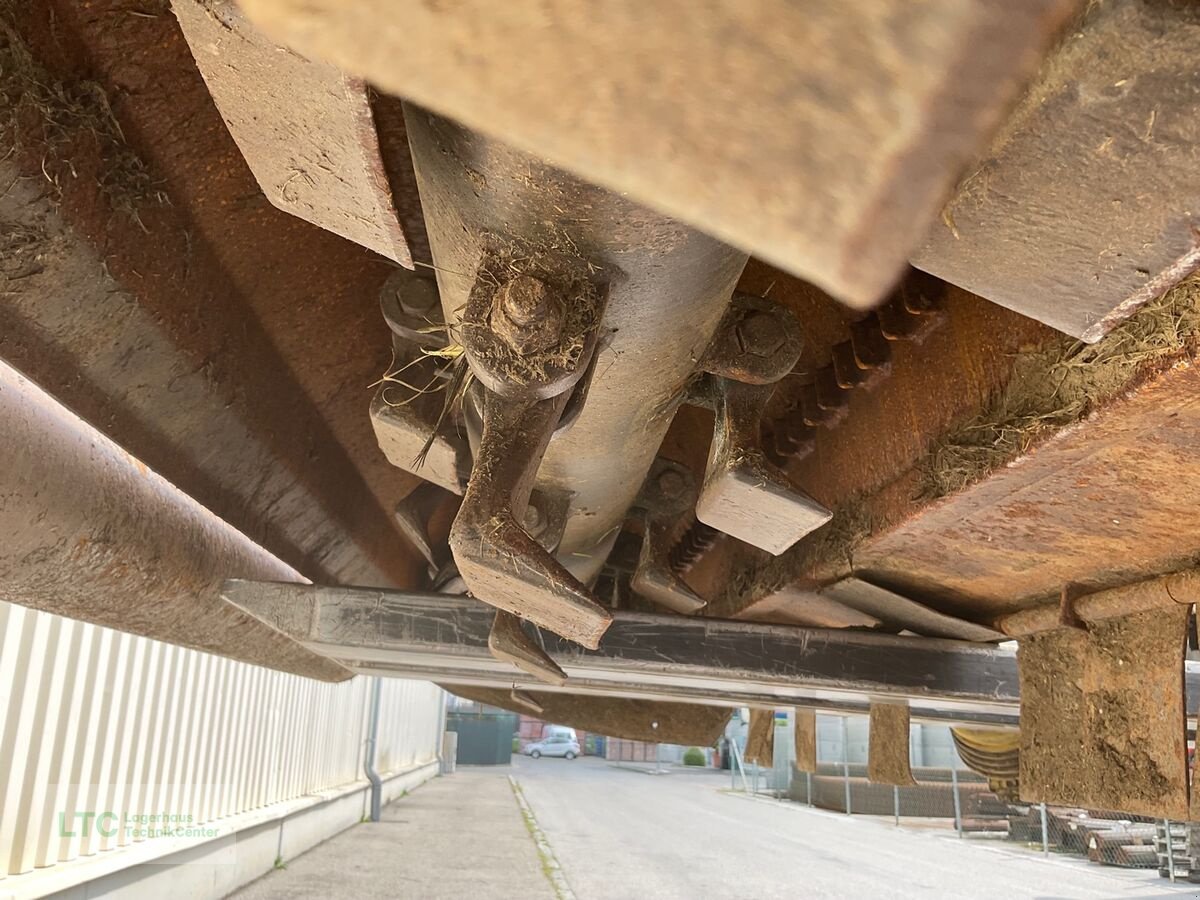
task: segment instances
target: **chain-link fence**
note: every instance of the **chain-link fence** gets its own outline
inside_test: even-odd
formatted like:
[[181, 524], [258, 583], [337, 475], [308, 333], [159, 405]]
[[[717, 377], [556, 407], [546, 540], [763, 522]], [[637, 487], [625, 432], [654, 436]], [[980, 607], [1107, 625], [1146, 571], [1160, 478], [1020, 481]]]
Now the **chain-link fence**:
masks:
[[[909, 757], [914, 784], [905, 787], [880, 784], [868, 780], [869, 719], [861, 715], [816, 715], [817, 766], [813, 773], [797, 769], [792, 710], [774, 712], [770, 751], [764, 754], [762, 733], [756, 741], [744, 724], [726, 733], [736, 761], [731, 768], [731, 787], [790, 800], [826, 810], [888, 821], [897, 826], [952, 832], [964, 839], [1001, 841], [1045, 854], [1072, 854], [1097, 864], [1127, 868], [1157, 868], [1163, 877], [1200, 882], [1200, 825], [1164, 821], [1127, 813], [1022, 803], [1018, 798], [1015, 751], [1012, 756], [1012, 771], [990, 778], [970, 768], [962, 757], [977, 758], [968, 745], [961, 751], [948, 725], [912, 723], [909, 734]], [[749, 738], [749, 761], [744, 758]]]

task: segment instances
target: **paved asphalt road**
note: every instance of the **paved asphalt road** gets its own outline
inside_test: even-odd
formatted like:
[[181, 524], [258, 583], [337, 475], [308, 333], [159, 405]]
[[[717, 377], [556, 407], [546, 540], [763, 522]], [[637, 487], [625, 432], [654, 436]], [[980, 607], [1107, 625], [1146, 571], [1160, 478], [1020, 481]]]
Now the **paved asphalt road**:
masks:
[[970, 897], [975, 898], [1182, 898], [1200, 896], [1197, 885], [1169, 884], [1153, 870], [1119, 870], [1072, 859], [1049, 857], [996, 842], [894, 827], [883, 823], [723, 792], [730, 783], [720, 776], [684, 773], [656, 776], [611, 767], [600, 760], [517, 759], [512, 771], [577, 900], [656, 898], [912, 898]]
[[416, 900], [494, 900], [621, 900], [739, 898], [982, 898], [1182, 898], [1200, 896], [1195, 885], [1171, 885], [1152, 870], [1118, 870], [1064, 857], [1049, 857], [991, 840], [967, 839], [810, 809], [799, 805], [729, 793], [727, 777], [677, 770], [661, 777], [612, 767], [602, 760], [515, 759], [513, 767], [464, 767], [452, 776], [434, 779], [385, 809], [382, 823], [355, 825], [237, 893], [237, 900], [331, 900], [368, 898]]

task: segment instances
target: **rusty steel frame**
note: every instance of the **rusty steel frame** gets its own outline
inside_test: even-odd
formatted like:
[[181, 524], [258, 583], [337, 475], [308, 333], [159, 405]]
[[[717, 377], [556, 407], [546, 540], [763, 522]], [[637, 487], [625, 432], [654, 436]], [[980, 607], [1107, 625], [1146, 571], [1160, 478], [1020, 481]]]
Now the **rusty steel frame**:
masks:
[[[227, 357], [251, 356], [276, 373], [269, 385], [250, 377], [243, 369], [238, 383], [219, 373], [230, 359], [201, 355], [203, 332], [189, 329], [186, 337], [107, 271], [104, 254], [86, 242], [40, 185], [45, 177], [25, 178], [12, 159], [0, 163], [0, 234], [40, 233], [46, 241], [34, 247], [40, 261], [23, 271], [23, 253], [12, 252], [0, 274], [0, 357], [190, 496], [311, 579], [341, 583], [408, 584], [402, 577], [409, 566], [398, 536], [389, 533], [387, 516], [370, 504], [373, 496], [354, 463], [328, 432], [320, 410], [299, 398], [303, 388], [281, 374], [290, 367], [282, 357], [268, 352], [247, 322], [255, 315], [244, 309], [245, 319], [212, 311], [206, 325], [223, 314], [230, 332], [256, 335], [246, 342], [230, 339]], [[187, 317], [192, 298], [179, 296], [177, 313]], [[320, 453], [321, 466], [313, 466], [309, 453]]]
[[220, 584], [231, 573], [300, 583], [301, 575], [182, 492], [69, 411], [10, 366], [0, 360], [0, 434], [4, 435], [6, 461], [0, 468], [0, 600], [329, 682], [347, 679], [353, 674], [335, 661], [304, 648], [269, 625], [219, 598]]

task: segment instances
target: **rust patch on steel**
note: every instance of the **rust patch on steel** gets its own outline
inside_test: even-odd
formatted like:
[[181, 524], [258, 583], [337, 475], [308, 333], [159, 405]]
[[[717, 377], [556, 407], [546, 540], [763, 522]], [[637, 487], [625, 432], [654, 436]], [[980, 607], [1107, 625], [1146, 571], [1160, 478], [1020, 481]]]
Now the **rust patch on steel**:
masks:
[[897, 703], [871, 702], [869, 713], [868, 778], [873, 783], [901, 786], [911, 786], [917, 784], [911, 772], [910, 755], [910, 713], [907, 705]]
[[[899, 593], [919, 598], [940, 611], [977, 621], [1047, 602], [1068, 582], [1088, 592], [1181, 569], [1200, 548], [1200, 539], [1179, 528], [1200, 501], [1200, 489], [1190, 475], [1200, 464], [1200, 450], [1191, 436], [1200, 425], [1200, 375], [1193, 362], [1200, 340], [1200, 288], [1190, 280], [1138, 313], [1097, 345], [1080, 344], [1027, 321], [1024, 334], [1033, 339], [1021, 347], [1019, 328], [999, 328], [1008, 314], [992, 306], [992, 328], [969, 335], [959, 331], [979, 310], [952, 292], [947, 323], [917, 348], [896, 345], [898, 351], [953, 353], [954, 365], [937, 356], [926, 357], [929, 368], [900, 367], [866, 399], [901, 401], [874, 410], [903, 424], [881, 429], [878, 418], [860, 428], [856, 415], [818, 438], [818, 451], [790, 469], [792, 476], [835, 510], [834, 521], [773, 563], [746, 553], [733, 566], [734, 583], [724, 599], [711, 605], [717, 614], [728, 614], [787, 583], [810, 591], [852, 573]], [[926, 399], [916, 396], [931, 375]]]
[[1188, 608], [1146, 611], [1093, 624], [1089, 632], [1066, 628], [1023, 638], [1018, 653], [1021, 699], [1020, 794], [1023, 801], [1120, 810], [1159, 817], [1186, 819], [1189, 810], [1187, 756], [1182, 675]]

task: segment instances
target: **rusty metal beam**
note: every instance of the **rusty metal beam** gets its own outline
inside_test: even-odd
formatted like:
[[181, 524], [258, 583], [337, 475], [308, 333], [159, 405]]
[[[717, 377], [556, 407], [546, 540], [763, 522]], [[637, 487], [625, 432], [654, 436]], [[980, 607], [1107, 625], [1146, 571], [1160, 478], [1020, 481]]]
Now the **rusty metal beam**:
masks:
[[594, 652], [550, 633], [542, 632], [543, 648], [568, 677], [564, 686], [543, 684], [492, 656], [487, 645], [495, 612], [474, 599], [444, 595], [230, 581], [222, 595], [318, 652], [326, 654], [360, 671], [435, 679], [444, 682], [516, 687], [539, 694], [548, 691], [654, 697], [684, 701], [765, 706], [844, 704], [856, 709], [870, 696], [890, 697], [945, 714], [988, 713], [1011, 717], [1017, 706], [1015, 654], [988, 645], [837, 630], [823, 630], [694, 617], [617, 612]]
[[973, 617], [1004, 614], [1056, 598], [1063, 584], [1079, 584], [1085, 592], [1130, 583], [1187, 566], [1200, 550], [1200, 535], [1179, 525], [1191, 519], [1200, 501], [1200, 485], [1192, 475], [1200, 466], [1200, 445], [1193, 439], [1200, 425], [1200, 368], [1187, 364], [1174, 366], [1140, 388], [1026, 453], [1017, 465], [1002, 466], [968, 488], [929, 505], [854, 549], [854, 569], [912, 595], [925, 597], [945, 611]]
[[[473, 0], [447, 6], [389, 0], [241, 0], [247, 14], [280, 42], [528, 151], [768, 259], [858, 305], [877, 300], [892, 283], [956, 176], [994, 126], [1061, 22], [1078, 5], [1070, 0], [936, 0], [915, 6], [905, 0], [796, 4], [785, 0], [608, 2], [600, 16], [587, 0], [518, 0], [502, 4]], [[491, 191], [490, 177], [477, 183]]]
[[1200, 266], [1200, 179], [1193, 150], [1200, 139], [1200, 93], [1196, 88], [1195, 60], [1200, 51], [1200, 8], [1166, 0], [1105, 0], [1088, 4], [1085, 17], [1070, 29], [974, 171], [965, 178], [913, 260], [916, 266], [1091, 343]]
[[[397, 532], [390, 512], [415, 482], [382, 458], [361, 407], [363, 388], [386, 371], [390, 350], [374, 299], [391, 266], [364, 249], [273, 208], [255, 184], [215, 107], [173, 15], [130, 15], [123, 0], [100, 0], [85, 5], [57, 2], [6, 6], [3, 16], [13, 30], [0, 53], [29, 51], [32, 63], [4, 68], [24, 80], [17, 91], [22, 122], [20, 147], [1, 147], [0, 204], [6, 204], [0, 256], [8, 264], [33, 259], [36, 271], [4, 271], [0, 309], [0, 355], [100, 430], [229, 523], [307, 576], [322, 581], [404, 585], [414, 583], [417, 558]], [[83, 104], [90, 114], [69, 113], [62, 104]]]
[[0, 470], [0, 600], [323, 680], [336, 682], [352, 676], [345, 667], [304, 647], [219, 596], [220, 583], [232, 574], [299, 582], [302, 576], [191, 499], [74, 415], [8, 365], [0, 361], [0, 434], [5, 435], [6, 459]]
[[[7, 186], [0, 201], [0, 359], [5, 359], [180, 488], [311, 579], [387, 584], [398, 580], [347, 520], [334, 495], [352, 493], [355, 474], [348, 460], [327, 452], [320, 467], [287, 456], [296, 446], [281, 447], [277, 438], [303, 433], [318, 447], [324, 447], [316, 414], [299, 403], [289, 406], [290, 428], [267, 434], [275, 422], [257, 416], [240, 397], [231, 402], [228, 386], [215, 378], [212, 365], [198, 361], [152, 311], [109, 274], [104, 258], [63, 221], [62, 211], [44, 195], [44, 177], [26, 178], [11, 161], [0, 162], [0, 183]], [[284, 378], [277, 378], [270, 390], [286, 393]]]

